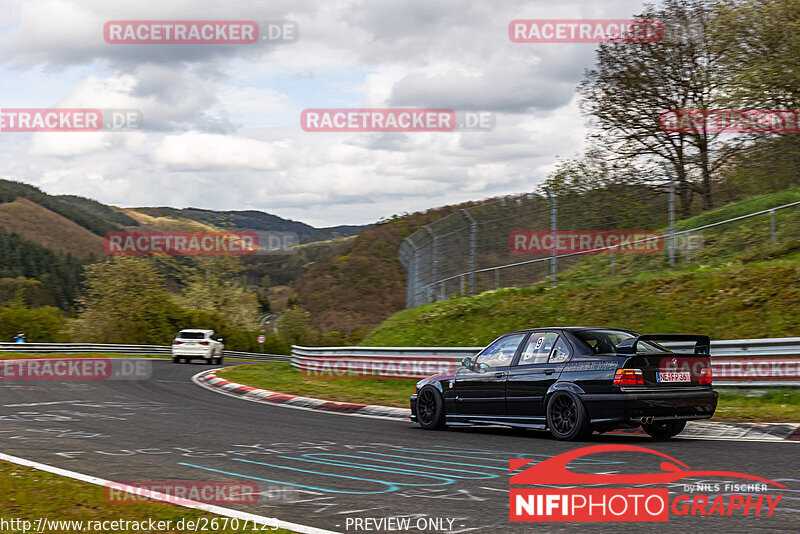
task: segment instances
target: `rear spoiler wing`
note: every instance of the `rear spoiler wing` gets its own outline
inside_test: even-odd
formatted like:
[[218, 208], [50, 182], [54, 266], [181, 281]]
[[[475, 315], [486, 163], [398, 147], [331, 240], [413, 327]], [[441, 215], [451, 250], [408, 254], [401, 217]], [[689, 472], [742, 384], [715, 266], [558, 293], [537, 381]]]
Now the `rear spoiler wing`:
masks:
[[700, 356], [710, 356], [710, 336], [698, 335], [666, 334], [647, 334], [638, 336], [634, 338], [624, 340], [617, 346], [616, 350], [617, 354], [626, 354], [635, 355], [637, 351], [637, 346], [640, 341], [689, 342], [695, 342], [694, 354]]

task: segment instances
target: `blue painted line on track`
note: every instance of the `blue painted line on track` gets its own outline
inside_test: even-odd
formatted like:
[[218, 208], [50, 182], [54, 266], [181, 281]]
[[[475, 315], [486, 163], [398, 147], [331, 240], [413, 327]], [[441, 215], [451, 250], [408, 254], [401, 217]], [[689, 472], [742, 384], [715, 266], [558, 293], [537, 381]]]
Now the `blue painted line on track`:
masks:
[[357, 480], [366, 480], [388, 486], [388, 489], [381, 491], [348, 491], [338, 490], [307, 485], [284, 481], [280, 480], [268, 479], [260, 477], [202, 466], [183, 462], [177, 464], [232, 476], [297, 487], [330, 493], [362, 495], [389, 493], [390, 492], [397, 491], [400, 487], [378, 481], [366, 479], [360, 479], [353, 477], [341, 476], [344, 478], [349, 478]]

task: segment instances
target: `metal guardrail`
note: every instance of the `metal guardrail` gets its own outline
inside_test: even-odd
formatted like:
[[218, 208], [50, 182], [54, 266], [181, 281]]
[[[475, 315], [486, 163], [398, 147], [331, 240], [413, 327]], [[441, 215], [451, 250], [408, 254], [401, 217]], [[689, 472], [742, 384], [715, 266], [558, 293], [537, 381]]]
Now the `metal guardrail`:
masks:
[[342, 347], [306, 347], [293, 345], [291, 363], [293, 367], [310, 375], [373, 376], [399, 378], [422, 378], [433, 374], [454, 371], [464, 357], [472, 356], [484, 347], [358, 347], [354, 346]]
[[[461, 358], [474, 355], [484, 347], [314, 347], [292, 346], [291, 366], [310, 375], [331, 376], [369, 376], [387, 378], [421, 378], [440, 372], [450, 372], [458, 368]], [[718, 386], [773, 386], [800, 385], [800, 337], [776, 338], [711, 341], [712, 372], [714, 376], [714, 384]], [[693, 349], [692, 343], [662, 343], [676, 352]]]
[[[171, 356], [171, 346], [155, 345], [100, 344], [72, 343], [0, 343], [0, 352], [7, 352], [37, 354], [52, 354], [113, 353], [129, 355], [152, 355]], [[232, 351], [224, 350], [223, 357], [236, 360], [251, 361], [289, 361], [290, 357], [286, 355]]]
[[[234, 351], [223, 351], [224, 358], [245, 361], [290, 361], [293, 367], [308, 373], [355, 375], [402, 378], [420, 378], [441, 372], [449, 372], [458, 368], [461, 358], [474, 355], [484, 347], [314, 347], [292, 346], [292, 356]], [[757, 386], [800, 385], [800, 337], [775, 338], [711, 341], [711, 353], [715, 385]], [[158, 345], [93, 344], [77, 343], [0, 343], [0, 352], [47, 354], [116, 353], [130, 355], [171, 355], [171, 347]], [[690, 343], [663, 343], [667, 347], [678, 352], [691, 349]]]

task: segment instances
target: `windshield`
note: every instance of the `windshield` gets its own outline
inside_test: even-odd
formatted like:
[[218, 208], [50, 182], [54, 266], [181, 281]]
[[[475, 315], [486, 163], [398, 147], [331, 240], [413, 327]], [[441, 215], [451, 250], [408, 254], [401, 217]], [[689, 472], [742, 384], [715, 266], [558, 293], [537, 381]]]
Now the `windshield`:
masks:
[[[625, 331], [608, 329], [610, 330], [587, 330], [574, 332], [574, 335], [582, 341], [596, 354], [607, 353], [616, 353], [617, 347], [622, 341], [637, 337], [637, 335]], [[655, 343], [648, 341], [642, 341], [638, 343], [637, 352], [669, 352], [669, 350]]]

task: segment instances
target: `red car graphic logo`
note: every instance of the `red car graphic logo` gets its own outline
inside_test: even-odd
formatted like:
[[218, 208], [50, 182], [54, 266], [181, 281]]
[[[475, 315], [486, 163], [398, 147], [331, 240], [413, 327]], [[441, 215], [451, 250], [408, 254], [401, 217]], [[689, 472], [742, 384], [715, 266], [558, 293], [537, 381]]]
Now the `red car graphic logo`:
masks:
[[[596, 445], [569, 451], [539, 462], [510, 478], [510, 484], [561, 485], [600, 484], [664, 484], [690, 477], [722, 477], [743, 478], [766, 483], [782, 488], [786, 486], [761, 477], [732, 471], [691, 470], [689, 466], [663, 453], [647, 448], [630, 445]], [[586, 474], [573, 471], [565, 467], [573, 460], [589, 455], [604, 452], [642, 452], [659, 456], [667, 460], [660, 463], [661, 471], [652, 473], [616, 474]], [[536, 461], [532, 459], [511, 459], [509, 468], [512, 472], [528, 463]]]

